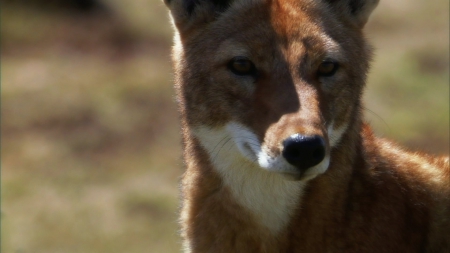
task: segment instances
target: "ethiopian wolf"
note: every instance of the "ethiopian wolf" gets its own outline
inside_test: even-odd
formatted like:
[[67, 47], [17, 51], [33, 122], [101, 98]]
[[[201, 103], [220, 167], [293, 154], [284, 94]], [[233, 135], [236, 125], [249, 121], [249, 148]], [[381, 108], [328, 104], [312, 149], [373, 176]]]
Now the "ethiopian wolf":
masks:
[[176, 29], [173, 56], [175, 72], [175, 84], [181, 117], [186, 168], [182, 181], [182, 195], [181, 226], [185, 252], [238, 253], [264, 252], [271, 253], [296, 252], [302, 253], [339, 252], [351, 253], [372, 252], [450, 252], [450, 174], [448, 157], [434, 157], [423, 154], [407, 152], [392, 142], [374, 136], [369, 126], [363, 121], [361, 100], [372, 50], [365, 40], [362, 30], [378, 0], [166, 0]]

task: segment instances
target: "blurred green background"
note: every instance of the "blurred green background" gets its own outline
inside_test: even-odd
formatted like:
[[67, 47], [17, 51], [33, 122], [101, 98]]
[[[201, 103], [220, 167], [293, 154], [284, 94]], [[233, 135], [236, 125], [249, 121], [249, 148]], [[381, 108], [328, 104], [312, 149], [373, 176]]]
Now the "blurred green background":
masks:
[[[178, 198], [178, 180], [183, 170], [181, 155], [178, 119], [172, 86], [170, 52], [172, 31], [165, 5], [159, 0], [71, 0], [1, 0], [1, 7], [1, 199], [1, 251], [5, 253], [146, 252], [180, 252], [177, 220]], [[420, 1], [393, 0], [382, 0], [365, 30], [376, 51], [365, 97], [366, 117], [379, 135], [391, 138], [410, 148], [438, 154], [449, 154], [449, 0]]]

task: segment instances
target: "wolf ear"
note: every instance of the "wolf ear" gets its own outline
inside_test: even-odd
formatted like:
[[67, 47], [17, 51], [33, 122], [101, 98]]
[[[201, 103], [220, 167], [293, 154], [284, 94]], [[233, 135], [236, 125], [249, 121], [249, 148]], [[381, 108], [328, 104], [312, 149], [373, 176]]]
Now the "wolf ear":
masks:
[[357, 26], [361, 28], [365, 25], [370, 15], [375, 8], [378, 4], [379, 0], [324, 0], [339, 14], [343, 14], [347, 17]]
[[225, 11], [230, 5], [233, 0], [164, 0], [165, 4], [170, 10], [171, 15], [174, 23], [181, 35], [188, 33], [193, 30], [197, 29], [210, 22], [216, 19], [218, 15]]

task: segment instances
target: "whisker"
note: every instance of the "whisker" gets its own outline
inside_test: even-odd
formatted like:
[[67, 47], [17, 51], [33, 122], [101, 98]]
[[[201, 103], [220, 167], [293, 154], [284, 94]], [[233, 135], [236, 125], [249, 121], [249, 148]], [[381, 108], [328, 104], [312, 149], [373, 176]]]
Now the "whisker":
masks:
[[216, 149], [219, 145], [221, 143], [225, 140], [227, 141], [232, 138], [230, 137], [225, 137], [221, 139], [216, 145], [211, 152], [212, 155]]
[[389, 129], [387, 130], [392, 131], [391, 128], [385, 120], [379, 115], [373, 111], [364, 106], [362, 106], [363, 109], [369, 112], [373, 115], [375, 116], [384, 123], [384, 125]]
[[227, 143], [231, 140], [233, 139], [229, 137], [225, 142], [220, 148], [214, 156], [214, 159], [212, 160], [216, 160], [217, 157]]

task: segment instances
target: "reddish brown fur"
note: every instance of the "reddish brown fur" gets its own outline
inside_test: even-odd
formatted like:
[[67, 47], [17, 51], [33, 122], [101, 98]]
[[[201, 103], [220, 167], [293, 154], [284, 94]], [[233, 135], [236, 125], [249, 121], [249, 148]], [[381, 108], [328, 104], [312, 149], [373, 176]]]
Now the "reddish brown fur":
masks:
[[[363, 123], [361, 112], [361, 98], [370, 58], [370, 48], [365, 42], [362, 29], [371, 10], [365, 10], [353, 15], [347, 0], [336, 1], [284, 0], [237, 0], [227, 9], [219, 14], [211, 14], [214, 7], [211, 2], [199, 3], [192, 14], [186, 14], [181, 0], [173, 0], [169, 5], [180, 38], [174, 52], [177, 91], [183, 127], [184, 153], [187, 168], [182, 181], [183, 207], [181, 216], [182, 234], [192, 252], [429, 252], [450, 252], [450, 171], [448, 158], [436, 158], [418, 153], [409, 153], [387, 140], [375, 138], [369, 127]], [[300, 204], [287, 227], [275, 235], [260, 225], [253, 214], [238, 204], [214, 166], [210, 156], [192, 132], [195, 127], [202, 126], [219, 127], [232, 120], [240, 122], [251, 129], [275, 153], [279, 152], [280, 141], [295, 133], [315, 134], [327, 137], [326, 125], [333, 121], [335, 127], [349, 125], [336, 148], [326, 147], [332, 161], [326, 172], [307, 183]], [[235, 82], [224, 69], [229, 57], [228, 53], [238, 45], [244, 45], [261, 70], [254, 92], [249, 92]], [[313, 73], [328, 49], [322, 35], [326, 35], [338, 43], [342, 73], [332, 85], [324, 87]], [[233, 43], [225, 45], [231, 37]]]

